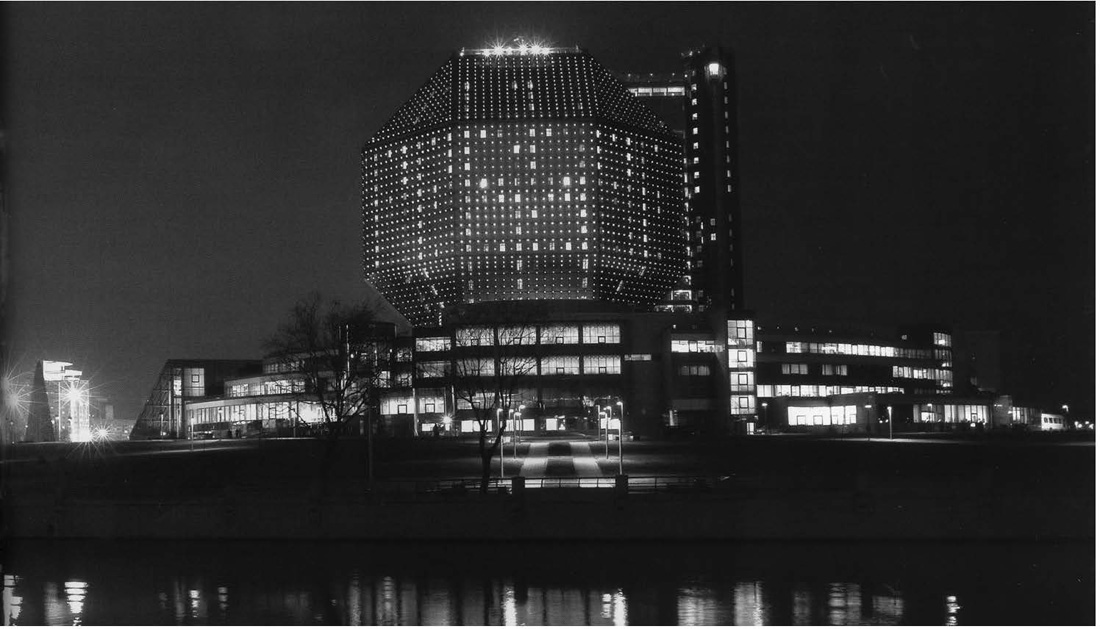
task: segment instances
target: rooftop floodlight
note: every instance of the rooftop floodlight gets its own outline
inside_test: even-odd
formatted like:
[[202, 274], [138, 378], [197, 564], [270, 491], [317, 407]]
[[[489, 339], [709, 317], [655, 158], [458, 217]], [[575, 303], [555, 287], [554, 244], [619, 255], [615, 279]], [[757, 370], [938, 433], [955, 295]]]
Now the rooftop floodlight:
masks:
[[503, 45], [493, 45], [492, 52], [493, 54], [498, 56], [503, 54], [505, 49]]

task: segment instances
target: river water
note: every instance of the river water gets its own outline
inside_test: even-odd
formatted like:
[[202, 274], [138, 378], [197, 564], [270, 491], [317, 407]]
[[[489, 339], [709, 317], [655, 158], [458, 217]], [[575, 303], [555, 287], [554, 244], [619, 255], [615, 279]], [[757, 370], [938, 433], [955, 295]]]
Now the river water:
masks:
[[468, 543], [116, 542], [6, 542], [0, 564], [3, 574], [3, 613], [6, 625], [306, 624], [475, 625], [799, 625], [803, 624], [1038, 625], [1094, 624], [1094, 544], [868, 543], [527, 543], [475, 544]]

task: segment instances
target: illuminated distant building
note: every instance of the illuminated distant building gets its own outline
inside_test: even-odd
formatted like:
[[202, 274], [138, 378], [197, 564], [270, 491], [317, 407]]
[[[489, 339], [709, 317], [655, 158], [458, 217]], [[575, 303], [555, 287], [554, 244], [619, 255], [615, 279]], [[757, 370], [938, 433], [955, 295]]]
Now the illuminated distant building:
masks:
[[714, 309], [722, 313], [746, 307], [743, 295], [741, 237], [737, 151], [736, 96], [732, 58], [719, 48], [708, 48], [684, 54], [687, 86], [685, 97], [685, 190], [692, 284], [695, 299], [702, 310]]
[[455, 304], [536, 299], [591, 300], [650, 306], [662, 299], [684, 273], [686, 252], [683, 240], [683, 153], [680, 139], [586, 51], [574, 48], [550, 48], [518, 42], [511, 45], [456, 52], [366, 144], [362, 152], [363, 259], [365, 278], [414, 325], [439, 325], [443, 310]]
[[233, 378], [260, 373], [260, 361], [241, 360], [173, 359], [167, 361], [159, 373], [148, 398], [131, 430], [130, 439], [186, 438], [190, 432], [184, 420], [189, 401], [222, 395], [225, 391], [225, 382]]
[[71, 369], [72, 363], [44, 360], [37, 365], [28, 401], [28, 416], [25, 440], [42, 442], [59, 441], [87, 441], [92, 439], [90, 382], [83, 378], [80, 370]]
[[743, 293], [743, 263], [738, 168], [738, 138], [735, 73], [732, 55], [717, 46], [684, 52], [682, 72], [670, 74], [625, 74], [620, 76], [630, 93], [663, 116], [682, 138], [684, 155], [683, 186], [684, 243], [688, 254], [687, 268], [674, 290], [657, 309], [675, 312], [695, 311], [710, 312], [716, 329], [722, 316], [747, 307]]
[[82, 371], [71, 368], [72, 363], [55, 361], [42, 361], [43, 373], [49, 405], [59, 433], [59, 440], [76, 442], [89, 441], [91, 437], [91, 421], [90, 384], [88, 380], [82, 377]]
[[[457, 52], [367, 141], [362, 150], [361, 209], [364, 277], [414, 326], [410, 335], [393, 336], [389, 368], [378, 381], [377, 428], [396, 435], [474, 434], [491, 398], [499, 413], [489, 421], [529, 434], [581, 431], [594, 435], [614, 425], [647, 439], [682, 434], [713, 436], [766, 432], [851, 433], [884, 436], [908, 432], [1000, 429], [1057, 430], [1072, 427], [1066, 416], [1019, 405], [1000, 392], [996, 336], [929, 324], [871, 329], [864, 325], [780, 325], [747, 309], [744, 292], [735, 71], [732, 54], [716, 46], [687, 51], [676, 73], [620, 75], [618, 79], [580, 48], [546, 48], [517, 40], [505, 46]], [[296, 398], [306, 381], [271, 361], [168, 361], [133, 431], [133, 439], [289, 435], [317, 428], [317, 407]]]

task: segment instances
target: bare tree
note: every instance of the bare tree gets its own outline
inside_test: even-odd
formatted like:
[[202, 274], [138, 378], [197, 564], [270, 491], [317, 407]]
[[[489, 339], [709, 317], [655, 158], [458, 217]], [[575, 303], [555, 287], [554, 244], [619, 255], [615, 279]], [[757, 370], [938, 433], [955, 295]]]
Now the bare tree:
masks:
[[379, 320], [377, 307], [368, 303], [346, 306], [336, 301], [325, 304], [320, 294], [312, 293], [296, 303], [287, 320], [264, 344], [269, 356], [278, 360], [279, 370], [287, 373], [293, 381], [287, 391], [296, 403], [291, 405], [294, 422], [302, 421], [303, 408], [310, 409], [315, 418], [319, 414], [325, 437], [335, 440], [347, 432], [350, 423], [363, 418], [365, 432], [370, 435], [370, 411], [377, 404], [378, 392], [385, 384], [393, 348], [394, 324]]
[[523, 401], [521, 386], [525, 377], [535, 373], [537, 366], [535, 355], [536, 327], [526, 323], [510, 323], [496, 326], [476, 324], [458, 327], [455, 332], [455, 363], [452, 373], [453, 391], [459, 407], [471, 411], [478, 428], [478, 448], [482, 465], [480, 491], [486, 494], [491, 476], [493, 458], [499, 451], [508, 420]]

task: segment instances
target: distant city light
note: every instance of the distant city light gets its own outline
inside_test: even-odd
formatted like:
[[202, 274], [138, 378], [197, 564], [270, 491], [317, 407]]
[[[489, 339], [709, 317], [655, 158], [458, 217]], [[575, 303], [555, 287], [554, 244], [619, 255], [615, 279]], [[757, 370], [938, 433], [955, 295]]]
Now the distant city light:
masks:
[[30, 395], [29, 391], [30, 387], [26, 384], [24, 375], [7, 370], [0, 379], [0, 414], [6, 424], [3, 429], [6, 433], [8, 441], [15, 442], [15, 433], [18, 427], [25, 426], [29, 408]]

